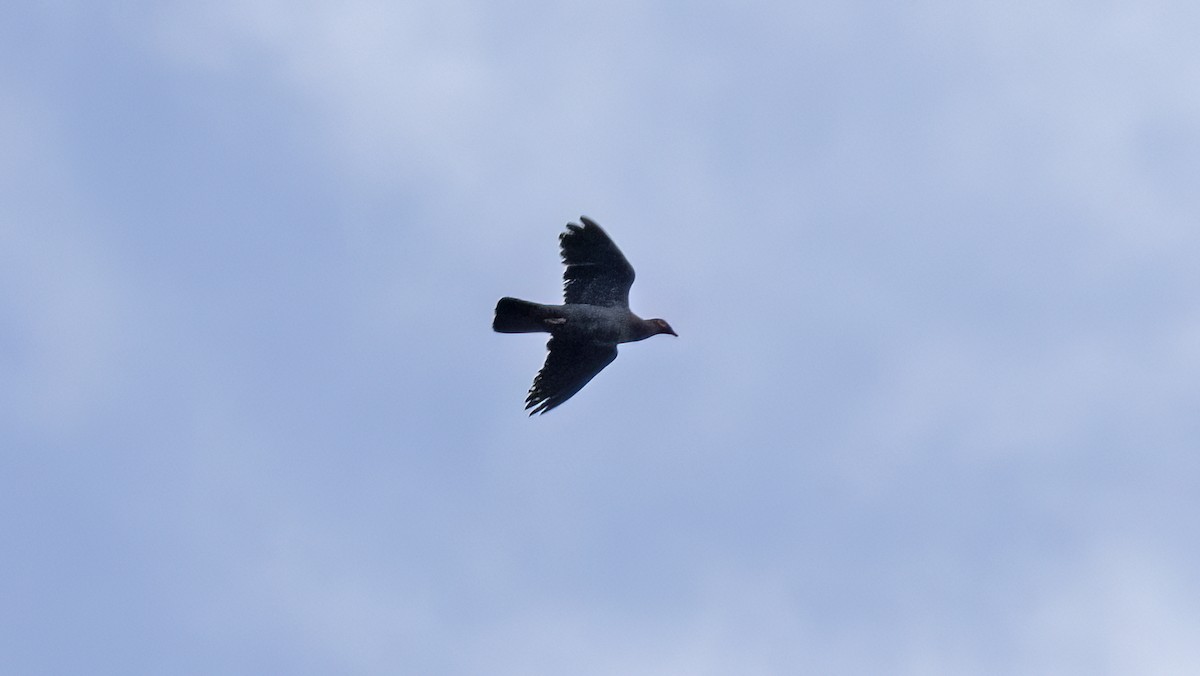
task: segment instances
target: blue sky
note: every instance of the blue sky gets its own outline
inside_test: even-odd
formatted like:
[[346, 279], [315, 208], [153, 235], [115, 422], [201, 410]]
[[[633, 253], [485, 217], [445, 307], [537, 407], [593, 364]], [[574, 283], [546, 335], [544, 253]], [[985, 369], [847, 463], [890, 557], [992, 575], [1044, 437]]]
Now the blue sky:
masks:
[[[1200, 46], [1200, 10], [1191, 2], [599, 3], [149, 1], [108, 6], [69, 1], [6, 4], [0, 14], [0, 649], [11, 674], [1193, 674], [1200, 670], [1200, 267]], [[525, 418], [522, 398], [543, 357], [542, 338], [492, 334], [491, 309], [502, 294], [552, 302], [561, 293], [556, 233], [582, 213], [603, 223], [638, 270], [634, 311], [668, 319], [680, 335], [632, 345], [579, 395], [546, 417]]]

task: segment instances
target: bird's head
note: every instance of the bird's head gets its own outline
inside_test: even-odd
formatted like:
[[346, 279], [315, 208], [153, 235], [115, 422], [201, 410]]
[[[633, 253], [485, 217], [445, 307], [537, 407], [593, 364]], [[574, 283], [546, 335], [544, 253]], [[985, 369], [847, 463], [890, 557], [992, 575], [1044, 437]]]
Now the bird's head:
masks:
[[678, 337], [678, 335], [665, 320], [658, 318], [650, 320], [651, 326], [653, 329], [653, 335], [662, 334], [669, 334]]

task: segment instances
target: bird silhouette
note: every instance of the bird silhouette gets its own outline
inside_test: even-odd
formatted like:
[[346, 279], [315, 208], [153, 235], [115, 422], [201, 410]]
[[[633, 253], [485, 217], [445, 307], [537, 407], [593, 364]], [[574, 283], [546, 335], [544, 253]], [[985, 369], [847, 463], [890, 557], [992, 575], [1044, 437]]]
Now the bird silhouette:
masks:
[[525, 400], [530, 415], [546, 413], [569, 399], [617, 357], [617, 344], [639, 341], [658, 334], [678, 335], [664, 319], [641, 319], [629, 309], [628, 295], [635, 278], [634, 269], [604, 230], [592, 220], [581, 216], [582, 225], [569, 223], [559, 238], [564, 271], [564, 305], [548, 305], [507, 297], [501, 298], [496, 305], [493, 330], [503, 333], [547, 332], [551, 334], [546, 361], [534, 380]]

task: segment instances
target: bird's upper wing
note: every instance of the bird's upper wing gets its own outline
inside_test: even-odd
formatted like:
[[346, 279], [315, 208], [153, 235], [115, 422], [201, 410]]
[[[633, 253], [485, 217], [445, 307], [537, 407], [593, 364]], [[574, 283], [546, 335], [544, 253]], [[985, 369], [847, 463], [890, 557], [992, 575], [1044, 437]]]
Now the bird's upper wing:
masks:
[[547, 342], [549, 351], [545, 364], [535, 378], [526, 400], [526, 410], [530, 409], [530, 415], [547, 412], [564, 402], [583, 388], [591, 379], [617, 357], [617, 345], [605, 346], [592, 343], [566, 341], [556, 337]]
[[567, 231], [560, 235], [561, 255], [566, 267], [564, 271], [564, 295], [566, 304], [578, 303], [608, 306], [628, 307], [628, 294], [635, 277], [634, 270], [619, 249], [599, 225], [585, 217], [581, 217], [582, 226], [572, 223], [567, 225]]

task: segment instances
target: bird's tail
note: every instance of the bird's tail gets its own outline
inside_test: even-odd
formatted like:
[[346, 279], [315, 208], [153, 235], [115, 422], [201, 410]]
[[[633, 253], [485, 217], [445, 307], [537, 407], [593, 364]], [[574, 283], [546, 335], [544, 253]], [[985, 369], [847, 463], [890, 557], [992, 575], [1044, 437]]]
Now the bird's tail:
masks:
[[509, 297], [504, 297], [499, 300], [495, 309], [495, 318], [493, 322], [494, 331], [504, 333], [546, 332], [550, 329], [544, 322], [551, 317], [550, 308], [541, 304]]

